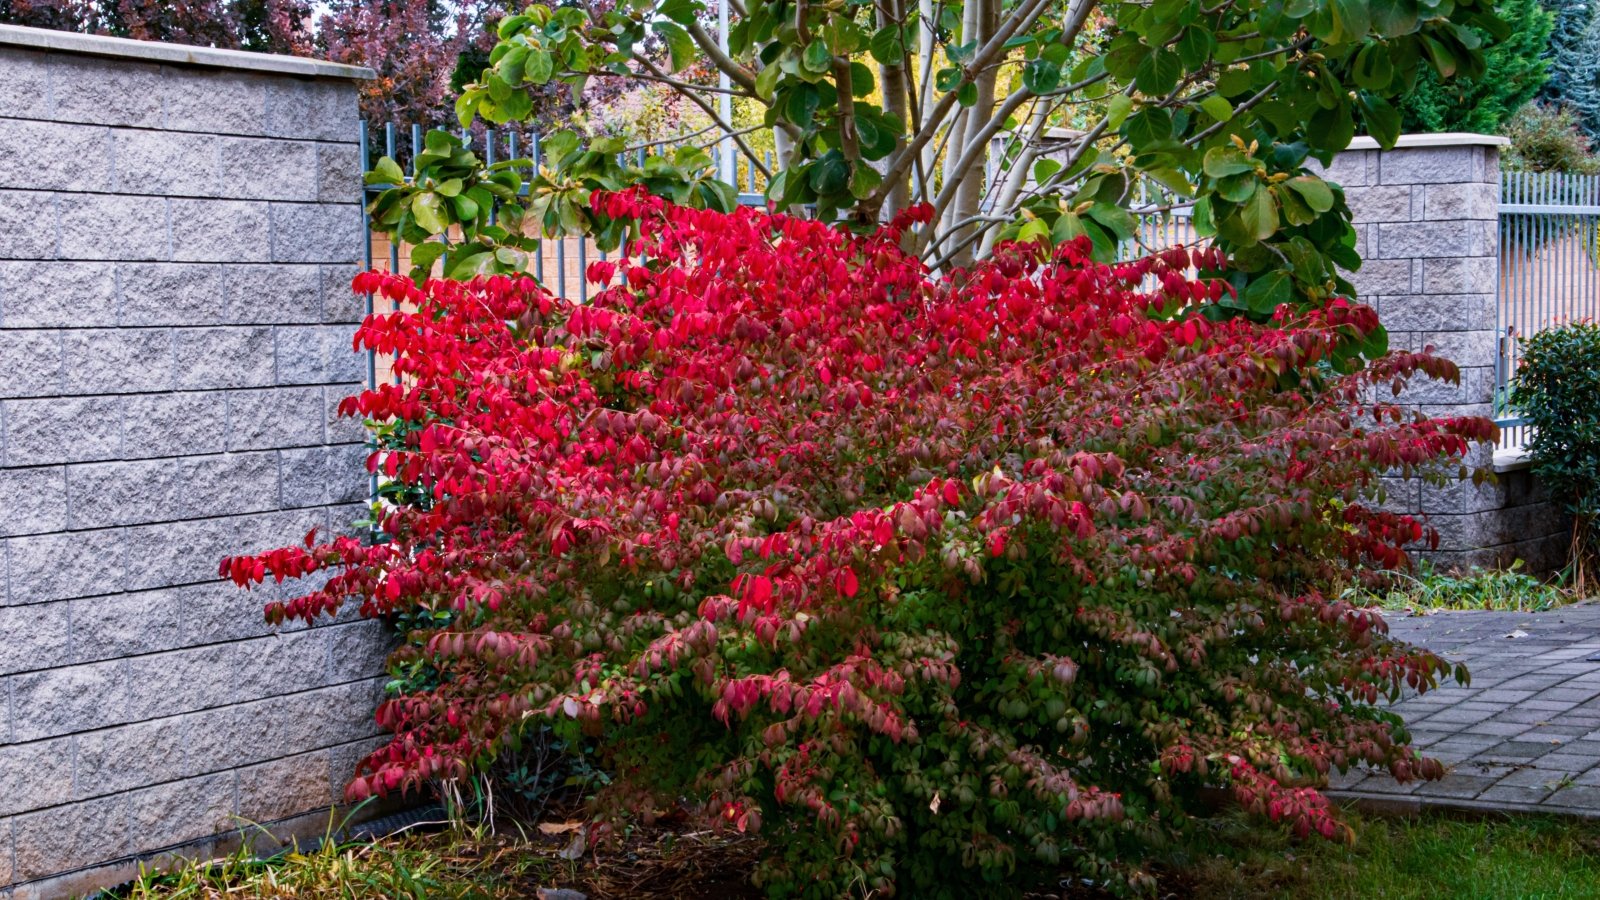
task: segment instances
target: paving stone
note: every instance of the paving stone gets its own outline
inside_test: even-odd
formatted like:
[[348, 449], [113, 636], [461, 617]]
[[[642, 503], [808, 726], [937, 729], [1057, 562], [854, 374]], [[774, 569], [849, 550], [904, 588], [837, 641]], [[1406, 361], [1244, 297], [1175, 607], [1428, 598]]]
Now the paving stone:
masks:
[[[1409, 691], [1392, 708], [1409, 722], [1415, 745], [1450, 765], [1449, 775], [1441, 781], [1412, 787], [1397, 785], [1384, 773], [1355, 772], [1330, 784], [1331, 791], [1352, 791], [1367, 797], [1403, 796], [1425, 805], [1470, 802], [1474, 808], [1498, 806], [1507, 809], [1589, 813], [1600, 807], [1600, 664], [1587, 660], [1600, 652], [1600, 604], [1583, 604], [1544, 613], [1445, 612], [1423, 617], [1397, 617], [1389, 623], [1392, 636], [1425, 646], [1472, 670], [1473, 686], [1446, 685], [1423, 696]], [[1513, 630], [1524, 631], [1530, 638], [1506, 639]]]
[[1525, 724], [1491, 720], [1472, 724], [1463, 729], [1463, 733], [1489, 735], [1503, 737], [1510, 737], [1519, 735], [1529, 730]]
[[1497, 785], [1483, 791], [1476, 799], [1492, 803], [1504, 804], [1512, 807], [1538, 804], [1551, 794], [1554, 786], [1519, 786]]
[[1457, 775], [1453, 773], [1439, 781], [1420, 784], [1413, 793], [1418, 796], [1468, 799], [1476, 796], [1497, 782], [1493, 776]]
[[1590, 812], [1600, 808], [1600, 786], [1569, 784], [1554, 791], [1545, 799], [1542, 805], [1549, 807], [1554, 806], [1573, 808]]

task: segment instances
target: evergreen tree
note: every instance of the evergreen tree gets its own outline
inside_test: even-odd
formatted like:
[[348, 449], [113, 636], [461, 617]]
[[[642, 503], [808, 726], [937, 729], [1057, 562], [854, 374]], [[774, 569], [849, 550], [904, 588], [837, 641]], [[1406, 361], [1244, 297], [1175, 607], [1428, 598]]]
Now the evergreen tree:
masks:
[[1600, 0], [1552, 0], [1554, 23], [1548, 54], [1550, 77], [1541, 94], [1543, 99], [1569, 107], [1575, 112], [1584, 131], [1592, 138], [1600, 138]]
[[1486, 73], [1478, 79], [1441, 79], [1430, 70], [1420, 76], [1414, 90], [1399, 102], [1405, 132], [1458, 132], [1499, 133], [1506, 122], [1545, 85], [1547, 65], [1545, 57], [1552, 29], [1552, 16], [1538, 0], [1499, 0], [1496, 12], [1511, 25], [1512, 33], [1506, 40], [1491, 45], [1486, 53]]

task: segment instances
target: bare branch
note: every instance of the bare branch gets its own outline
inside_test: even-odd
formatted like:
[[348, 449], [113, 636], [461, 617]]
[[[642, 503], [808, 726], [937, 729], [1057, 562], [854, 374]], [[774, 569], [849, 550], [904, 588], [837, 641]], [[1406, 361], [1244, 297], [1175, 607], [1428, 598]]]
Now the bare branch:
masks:
[[[680, 89], [680, 93], [701, 108], [715, 124], [730, 136], [741, 152], [750, 160], [750, 164], [766, 178], [770, 180], [772, 175], [761, 159], [749, 146], [740, 133], [727, 122], [722, 119], [713, 106], [696, 92]], [[637, 59], [654, 77], [665, 79], [664, 74], [645, 57], [641, 56]]]
[[716, 39], [705, 31], [698, 22], [693, 22], [687, 29], [692, 38], [720, 72], [725, 74], [735, 83], [740, 85], [751, 96], [755, 96], [756, 92], [754, 78], [747, 69], [725, 53]]

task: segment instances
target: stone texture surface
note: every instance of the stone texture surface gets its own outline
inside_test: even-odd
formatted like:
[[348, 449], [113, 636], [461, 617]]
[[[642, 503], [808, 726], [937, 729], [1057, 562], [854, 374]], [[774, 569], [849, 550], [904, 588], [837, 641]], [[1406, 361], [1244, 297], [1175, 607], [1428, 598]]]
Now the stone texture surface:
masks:
[[1491, 612], [1440, 612], [1425, 616], [1388, 616], [1391, 634], [1468, 666], [1471, 685], [1451, 684], [1420, 695], [1410, 691], [1392, 708], [1404, 718], [1419, 750], [1446, 763], [1449, 772], [1441, 782], [1398, 784], [1386, 773], [1354, 770], [1332, 781], [1336, 795], [1378, 802], [1389, 807], [1450, 807], [1480, 811], [1551, 812], [1600, 818], [1600, 603], [1593, 602], [1537, 613]]
[[343, 533], [367, 490], [361, 432], [329, 424], [328, 407], [365, 378], [367, 362], [350, 351], [350, 336], [365, 304], [347, 288], [361, 254], [355, 91], [351, 83], [0, 48], [0, 339], [0, 739], [0, 898], [78, 895], [130, 878], [138, 864], [175, 851], [210, 854], [240, 821], [321, 820], [357, 755], [371, 749], [386, 635], [372, 623], [353, 621], [271, 629], [260, 619], [263, 601], [315, 587], [323, 578], [246, 593], [216, 579], [221, 556], [294, 543], [311, 527]]
[[[1459, 382], [1413, 381], [1395, 401], [1431, 415], [1492, 416], [1500, 342], [1496, 331], [1499, 266], [1498, 153], [1494, 147], [1464, 145], [1359, 151], [1340, 155], [1325, 174], [1344, 185], [1362, 243], [1363, 267], [1351, 275], [1360, 299], [1374, 306], [1390, 333], [1391, 348], [1420, 351], [1429, 348], [1460, 366]], [[1501, 473], [1500, 485], [1480, 490], [1467, 481], [1444, 488], [1410, 489], [1411, 502], [1396, 511], [1421, 514], [1440, 534], [1439, 549], [1414, 548], [1443, 567], [1502, 566], [1522, 558], [1534, 572], [1559, 567], [1565, 522], [1552, 506], [1527, 488], [1526, 472]]]

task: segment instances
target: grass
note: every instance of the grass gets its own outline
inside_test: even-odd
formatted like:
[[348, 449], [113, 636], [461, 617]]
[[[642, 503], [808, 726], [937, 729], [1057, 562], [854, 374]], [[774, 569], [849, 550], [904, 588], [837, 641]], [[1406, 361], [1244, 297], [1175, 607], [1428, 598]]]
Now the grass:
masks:
[[[1247, 900], [1287, 897], [1310, 900], [1441, 898], [1476, 900], [1600, 898], [1600, 823], [1538, 817], [1494, 817], [1470, 820], [1433, 815], [1412, 819], [1365, 818], [1347, 810], [1357, 838], [1351, 845], [1295, 840], [1278, 830], [1254, 826], [1231, 814], [1203, 822], [1193, 839], [1159, 864], [1160, 897]], [[508, 898], [533, 896], [535, 887], [570, 887], [587, 892], [590, 898], [747, 898], [760, 896], [743, 882], [761, 849], [751, 840], [717, 841], [698, 833], [663, 830], [636, 835], [618, 851], [573, 864], [558, 857], [565, 833], [508, 836], [460, 828], [440, 833], [402, 836], [370, 844], [336, 846], [261, 862], [238, 856], [209, 865], [190, 865], [166, 875], [148, 874], [120, 895], [131, 900], [174, 900], [178, 898]], [[1099, 892], [1079, 889], [1065, 893], [1031, 893], [1030, 898], [1097, 899]]]
[[497, 841], [485, 833], [464, 830], [406, 835], [371, 843], [328, 843], [307, 852], [290, 852], [265, 860], [253, 859], [245, 850], [211, 863], [191, 863], [167, 873], [144, 871], [132, 886], [112, 895], [130, 900], [219, 900], [223, 898], [257, 898], [378, 900], [382, 898], [457, 900], [511, 900], [532, 895], [531, 886], [553, 886], [561, 880], [555, 866], [542, 856], [524, 852], [511, 841]]
[[1357, 837], [1352, 845], [1293, 841], [1274, 831], [1249, 827], [1237, 819], [1224, 818], [1210, 822], [1204, 844], [1210, 852], [1191, 856], [1173, 871], [1187, 890], [1174, 896], [1217, 898], [1291, 897], [1312, 900], [1443, 898], [1493, 900], [1600, 897], [1600, 823], [1540, 817], [1494, 817], [1470, 820], [1431, 814], [1415, 819], [1362, 818], [1350, 813]]
[[1483, 610], [1525, 612], [1540, 612], [1571, 602], [1574, 598], [1558, 585], [1542, 581], [1521, 571], [1523, 563], [1519, 560], [1506, 569], [1488, 571], [1477, 567], [1463, 574], [1447, 574], [1438, 572], [1424, 562], [1415, 575], [1402, 572], [1387, 573], [1391, 583], [1386, 590], [1352, 590], [1365, 605], [1374, 605], [1387, 610], [1412, 610], [1425, 613], [1436, 610]]

